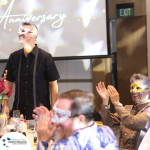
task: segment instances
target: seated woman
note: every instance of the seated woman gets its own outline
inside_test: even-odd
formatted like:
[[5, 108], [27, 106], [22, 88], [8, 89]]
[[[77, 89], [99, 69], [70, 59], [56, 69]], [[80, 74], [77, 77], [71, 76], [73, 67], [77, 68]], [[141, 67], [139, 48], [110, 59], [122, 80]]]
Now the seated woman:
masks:
[[[102, 103], [100, 112], [102, 119], [103, 124], [109, 126], [120, 125], [120, 133], [119, 144], [120, 150], [133, 150], [138, 149], [139, 143], [137, 143], [137, 139], [141, 130], [147, 131], [148, 127], [148, 121], [150, 117], [150, 102], [149, 98], [150, 90], [150, 82], [148, 77], [144, 75], [140, 74], [135, 74], [130, 78], [131, 88], [130, 86], [130, 91], [133, 103], [133, 105], [127, 105], [123, 107], [123, 106], [120, 102], [119, 94], [115, 88], [113, 86], [109, 85], [106, 90], [104, 83], [99, 82], [97, 87], [96, 88], [98, 93], [101, 97], [102, 99]], [[109, 112], [110, 105], [109, 104], [109, 96], [110, 98], [112, 103], [114, 104], [116, 111], [114, 114]]]

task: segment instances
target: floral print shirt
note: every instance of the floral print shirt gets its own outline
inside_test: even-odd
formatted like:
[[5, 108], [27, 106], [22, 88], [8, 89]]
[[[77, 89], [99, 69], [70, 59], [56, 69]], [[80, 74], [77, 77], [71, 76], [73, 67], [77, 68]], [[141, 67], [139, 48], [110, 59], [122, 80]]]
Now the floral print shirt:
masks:
[[52, 144], [52, 145], [49, 149], [48, 147], [48, 143], [44, 142], [39, 142], [37, 146], [37, 150], [119, 150], [118, 144], [115, 136], [113, 132], [109, 127], [105, 126], [98, 127], [96, 123], [94, 123], [94, 124], [85, 128], [81, 129], [77, 131], [71, 136], [68, 138]]

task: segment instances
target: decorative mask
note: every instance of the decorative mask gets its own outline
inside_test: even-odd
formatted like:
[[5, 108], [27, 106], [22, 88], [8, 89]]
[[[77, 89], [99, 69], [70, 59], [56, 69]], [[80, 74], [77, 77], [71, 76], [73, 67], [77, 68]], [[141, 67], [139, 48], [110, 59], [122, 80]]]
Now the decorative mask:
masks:
[[18, 34], [22, 34], [31, 33], [36, 33], [37, 32], [35, 28], [33, 28], [35, 29], [31, 32], [29, 28], [21, 27], [20, 27], [18, 31]]
[[57, 124], [61, 124], [65, 122], [71, 115], [71, 111], [67, 110], [60, 109], [56, 107], [56, 106], [55, 104], [53, 109], [54, 111], [54, 117], [52, 118], [52, 122]]
[[145, 90], [147, 86], [142, 84], [136, 83], [138, 82], [133, 82], [130, 87], [130, 92], [141, 92]]

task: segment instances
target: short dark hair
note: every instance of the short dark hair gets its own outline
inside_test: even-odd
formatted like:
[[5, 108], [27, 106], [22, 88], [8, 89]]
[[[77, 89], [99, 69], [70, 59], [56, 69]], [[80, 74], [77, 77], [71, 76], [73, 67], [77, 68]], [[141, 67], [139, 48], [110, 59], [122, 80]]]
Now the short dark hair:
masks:
[[36, 25], [32, 23], [28, 22], [22, 22], [22, 25], [34, 26], [37, 30], [38, 32], [38, 29]]
[[70, 108], [71, 112], [71, 116], [76, 116], [81, 115], [81, 114], [85, 116], [85, 120], [87, 124], [88, 123], [93, 120], [93, 118], [92, 113], [93, 115], [95, 105], [94, 104], [94, 98], [95, 98], [93, 94], [92, 93], [80, 90], [72, 90], [68, 91], [64, 93], [62, 93], [59, 95], [58, 96], [59, 99], [63, 99], [65, 98], [72, 101], [71, 110]]
[[22, 22], [22, 26], [23, 25], [33, 26], [37, 31], [37, 34], [35, 40], [37, 39], [38, 31], [38, 29], [36, 25], [29, 22]]

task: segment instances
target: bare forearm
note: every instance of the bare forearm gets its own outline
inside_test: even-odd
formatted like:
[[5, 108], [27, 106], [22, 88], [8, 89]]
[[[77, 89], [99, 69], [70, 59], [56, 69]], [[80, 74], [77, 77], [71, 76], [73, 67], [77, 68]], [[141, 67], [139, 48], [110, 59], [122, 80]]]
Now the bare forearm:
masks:
[[55, 103], [57, 100], [58, 93], [58, 89], [57, 80], [56, 81], [50, 82], [49, 81], [51, 92], [51, 106], [53, 107]]
[[[52, 92], [51, 90], [51, 105], [53, 107], [55, 103], [57, 100], [58, 93], [55, 92], [55, 91]], [[52, 94], [53, 93], [53, 94]]]
[[[9, 87], [10, 91], [12, 90], [13, 86], [13, 82], [6, 81], [6, 85]], [[4, 100], [3, 106], [7, 106], [8, 102], [7, 100]]]

